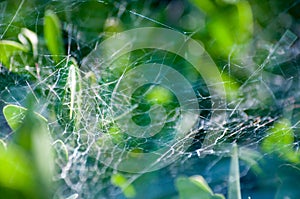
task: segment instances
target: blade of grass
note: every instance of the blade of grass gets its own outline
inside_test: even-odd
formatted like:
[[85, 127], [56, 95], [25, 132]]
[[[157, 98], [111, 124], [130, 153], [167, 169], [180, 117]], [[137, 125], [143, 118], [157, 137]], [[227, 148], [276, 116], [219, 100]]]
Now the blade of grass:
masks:
[[67, 59], [63, 67], [58, 70], [58, 76], [57, 84], [55, 88], [58, 97], [56, 101], [55, 108], [59, 122], [62, 126], [68, 124], [71, 131], [75, 126], [75, 128], [79, 127], [78, 125], [80, 122], [80, 116], [79, 112], [81, 108], [82, 87], [82, 83], [79, 68], [75, 59], [71, 57], [71, 58]]
[[229, 177], [228, 194], [228, 199], [241, 199], [240, 184], [240, 178], [239, 167], [238, 152], [238, 148], [236, 143], [233, 144], [232, 152], [232, 156], [231, 160]]

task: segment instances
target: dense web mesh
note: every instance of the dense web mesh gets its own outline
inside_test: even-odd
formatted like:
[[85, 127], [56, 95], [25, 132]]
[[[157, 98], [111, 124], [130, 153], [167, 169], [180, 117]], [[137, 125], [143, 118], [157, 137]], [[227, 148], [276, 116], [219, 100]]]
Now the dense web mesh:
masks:
[[[176, 48], [177, 34], [183, 38], [183, 46], [191, 41], [200, 41], [192, 37], [200, 31], [205, 20], [205, 15], [184, 1], [146, 1], [141, 3], [105, 1], [61, 1], [46, 1], [35, 3], [23, 0], [17, 3], [0, 2], [0, 38], [13, 39], [13, 33], [23, 27], [30, 27], [32, 31], [41, 33], [43, 11], [50, 7], [61, 18], [67, 55], [62, 57], [61, 62], [55, 63], [49, 53], [44, 49], [40, 48], [32, 66], [26, 69], [31, 75], [13, 73], [2, 65], [0, 76], [0, 98], [1, 108], [8, 104], [25, 106], [27, 94], [33, 94], [36, 101], [36, 111], [47, 118], [49, 122], [57, 172], [53, 180], [59, 184], [54, 197], [66, 198], [72, 195], [79, 198], [124, 198], [121, 189], [112, 185], [111, 176], [120, 172], [126, 177], [128, 185], [133, 184], [137, 192], [137, 198], [170, 198], [175, 195], [174, 179], [181, 175], [203, 175], [214, 191], [226, 194], [230, 155], [232, 143], [239, 143], [240, 155], [251, 154], [256, 158], [256, 162], [242, 161], [240, 170], [242, 189], [246, 195], [254, 189], [257, 179], [250, 168], [269, 154], [258, 147], [268, 135], [267, 131], [282, 117], [290, 119], [295, 138], [292, 148], [298, 151], [299, 139], [298, 87], [299, 83], [299, 19], [295, 19], [290, 15], [299, 5], [299, 1], [293, 2], [280, 11], [274, 11], [277, 16], [272, 19], [263, 19], [255, 24], [257, 29], [250, 45], [251, 49], [238, 58], [230, 55], [226, 58], [210, 57], [203, 47], [193, 46], [187, 47], [193, 56], [198, 56], [201, 49], [204, 53], [202, 63], [213, 63], [219, 73], [211, 75], [210, 71], [200, 71], [194, 67], [193, 59]], [[159, 48], [150, 41], [149, 46], [135, 47], [139, 41], [137, 35], [116, 36], [115, 32], [150, 26], [168, 29], [170, 40]], [[69, 76], [73, 58], [80, 67], [74, 74], [76, 91], [73, 104], [70, 83], [60, 81]], [[12, 132], [0, 114], [1, 138], [5, 141], [10, 139]], [[177, 12], [167, 23], [161, 22], [159, 16], [164, 11], [171, 16], [173, 8]], [[253, 0], [253, 16], [259, 15], [259, 10]], [[197, 15], [199, 22], [185, 23], [187, 19], [191, 19]], [[181, 16], [180, 21], [181, 27], [175, 26], [176, 15]], [[87, 12], [92, 6], [100, 12]], [[176, 32], [176, 40], [172, 40], [172, 31]], [[226, 76], [239, 79], [234, 81]], [[103, 32], [103, 24], [108, 28]], [[151, 40], [151, 37], [145, 37], [144, 40]], [[82, 12], [86, 17], [79, 17]], [[153, 38], [159, 40], [154, 33]], [[21, 59], [20, 63], [28, 61]]]

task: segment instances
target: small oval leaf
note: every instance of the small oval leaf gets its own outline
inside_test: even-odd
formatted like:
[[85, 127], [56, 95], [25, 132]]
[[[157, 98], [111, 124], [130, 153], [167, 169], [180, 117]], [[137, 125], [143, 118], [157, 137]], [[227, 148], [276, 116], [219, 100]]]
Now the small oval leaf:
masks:
[[[3, 113], [6, 120], [8, 124], [13, 131], [15, 131], [21, 126], [26, 115], [26, 113], [27, 109], [23, 107], [15, 105], [9, 104], [11, 105], [6, 105], [3, 109]], [[43, 116], [37, 113], [35, 113], [39, 118], [46, 122], [47, 122], [47, 119], [43, 117]]]

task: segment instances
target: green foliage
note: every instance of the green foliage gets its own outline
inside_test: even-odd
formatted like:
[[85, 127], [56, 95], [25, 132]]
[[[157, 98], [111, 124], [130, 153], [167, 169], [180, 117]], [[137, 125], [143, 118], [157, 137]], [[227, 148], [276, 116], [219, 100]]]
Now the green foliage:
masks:
[[33, 198], [31, 199], [46, 198], [50, 196], [53, 188], [51, 180], [54, 169], [54, 163], [52, 158], [51, 145], [47, 124], [47, 120], [43, 117], [33, 112], [31, 108], [28, 109], [14, 105], [7, 105], [3, 111], [8, 123], [14, 132], [12, 142], [8, 144], [7, 149], [0, 148], [0, 158], [1, 164], [0, 172], [1, 174], [0, 189], [6, 198]]
[[173, 97], [172, 92], [171, 92], [167, 89], [161, 86], [154, 86], [154, 87], [149, 90], [151, 91], [148, 91], [145, 97], [148, 101], [153, 103], [154, 104], [165, 104], [169, 103], [173, 101], [172, 99]]
[[136, 193], [134, 188], [133, 185], [131, 185], [123, 175], [119, 173], [115, 173], [117, 174], [112, 175], [111, 180], [112, 184], [122, 189], [122, 190], [124, 194], [127, 198], [131, 198], [135, 197]]
[[30, 66], [31, 68], [33, 64], [33, 63], [37, 57], [38, 51], [38, 39], [36, 33], [35, 33], [28, 29], [24, 28], [22, 28], [20, 33], [18, 34], [18, 38], [21, 43], [9, 40], [0, 40], [0, 52], [1, 50], [0, 59], [0, 63], [1, 63], [10, 71], [12, 71], [18, 73], [31, 72]]
[[214, 42], [210, 48], [213, 53], [227, 57], [233, 50], [235, 55], [243, 55], [240, 51], [249, 40], [251, 38], [253, 30], [253, 19], [251, 7], [248, 1], [232, 1], [228, 0], [224, 1], [198, 0], [192, 0], [191, 2], [207, 15], [207, 30], [209, 35]]
[[[6, 120], [11, 129], [14, 131], [18, 130], [18, 129], [23, 123], [26, 116], [27, 110], [26, 108], [20, 106], [9, 104], [11, 105], [6, 105], [3, 109], [3, 113]], [[35, 113], [39, 118], [45, 122], [48, 120], [41, 115], [37, 113]]]
[[63, 43], [61, 25], [59, 19], [56, 14], [52, 11], [48, 9], [45, 13], [44, 20], [44, 34], [46, 43], [48, 48], [50, 52], [53, 56], [53, 58], [57, 63], [61, 61], [62, 59], [61, 55], [65, 55], [65, 52]]
[[26, 46], [29, 50], [30, 48], [33, 55], [33, 58], [36, 59], [38, 55], [38, 37], [36, 33], [26, 28], [22, 28], [20, 34], [19, 32], [18, 38], [24, 46]]
[[[214, 194], [202, 176], [193, 176], [188, 178], [186, 177], [180, 177], [176, 179], [176, 186], [179, 192], [179, 194], [180, 198], [185, 199], [201, 198], [206, 199], [217, 199], [217, 198], [221, 199], [225, 199], [226, 198], [222, 195], [218, 194]], [[231, 155], [231, 159], [229, 175], [228, 184], [228, 199], [241, 199], [240, 175], [239, 166], [239, 152], [237, 144], [234, 143], [232, 147]], [[243, 153], [246, 154], [248, 153]], [[248, 155], [249, 157], [249, 152]]]
[[18, 65], [14, 63], [13, 57], [19, 55], [23, 52], [27, 52], [28, 50], [25, 46], [19, 43], [14, 41], [4, 40], [0, 40], [0, 53], [1, 51], [0, 58], [0, 62], [8, 69], [12, 71], [18, 71]]
[[1, 176], [0, 181], [0, 185], [1, 197], [15, 199], [19, 198], [30, 199], [30, 198], [34, 199], [38, 199], [39, 194], [38, 187], [35, 177], [34, 171], [32, 170], [32, 166], [31, 161], [25, 151], [21, 149], [15, 145], [11, 145], [5, 150], [0, 147], [0, 174]]
[[298, 163], [300, 162], [300, 153], [293, 150], [294, 136], [293, 129], [292, 129], [290, 121], [287, 119], [283, 118], [279, 120], [274, 124], [274, 125], [268, 132], [268, 134], [264, 140], [261, 146], [263, 150], [269, 153], [274, 153], [283, 159], [284, 159], [291, 162]]
[[279, 180], [277, 190], [275, 197], [276, 199], [285, 198], [300, 198], [300, 193], [298, 188], [299, 184], [296, 179], [300, 177], [300, 171], [299, 167], [300, 159], [300, 152], [294, 149], [294, 132], [290, 120], [285, 118], [281, 118], [276, 121], [272, 127], [267, 130], [267, 135], [264, 139], [261, 145], [262, 150], [267, 153], [269, 160], [272, 160], [273, 166], [267, 165], [267, 168], [274, 169], [271, 175], [273, 176], [275, 172], [276, 177], [277, 175], [277, 180]]
[[[194, 6], [200, 10], [201, 15], [196, 14], [194, 8], [183, 8], [182, 13], [173, 27], [171, 18], [178, 13], [165, 12], [172, 6], [172, 1], [165, 10], [157, 7], [165, 4], [159, 3], [135, 16], [132, 11], [142, 11], [140, 2], [122, 4], [117, 12], [117, 6], [111, 6], [109, 2], [87, 1], [73, 4], [63, 12], [58, 12], [63, 24], [53, 10], [46, 10], [43, 20], [40, 16], [29, 17], [32, 13], [24, 14], [35, 5], [28, 0], [20, 4], [21, 11], [12, 10], [13, 17], [0, 14], [0, 20], [5, 19], [0, 27], [1, 36], [0, 45], [0, 68], [5, 67], [5, 73], [1, 74], [1, 93], [5, 90], [12, 75], [17, 77], [10, 80], [15, 83], [24, 78], [27, 84], [33, 85], [33, 93], [47, 98], [48, 111], [54, 114], [62, 129], [75, 133], [73, 143], [88, 139], [85, 133], [89, 128], [81, 126], [82, 90], [83, 81], [90, 86], [102, 86], [93, 71], [80, 72], [80, 59], [96, 46], [99, 40], [132, 27], [131, 20], [136, 22], [135, 27], [141, 21], [143, 26], [170, 24], [172, 28], [188, 32], [183, 29], [180, 17], [187, 17], [187, 22], [203, 20], [193, 17], [204, 16], [205, 24], [198, 30], [192, 30], [191, 36], [201, 40], [220, 67], [224, 68], [222, 75], [228, 100], [234, 108], [251, 118], [251, 114], [243, 101], [235, 104], [244, 84], [243, 80], [248, 79], [247, 69], [256, 64], [262, 64], [271, 51], [265, 47], [263, 56], [258, 49], [254, 56], [247, 52], [250, 43], [263, 35], [256, 35], [252, 39], [254, 24], [267, 32], [270, 13], [279, 8], [282, 2], [271, 3], [250, 1], [242, 0], [191, 0]], [[10, 104], [3, 108], [3, 115], [12, 131], [11, 137], [0, 139], [0, 198], [23, 198], [27, 199], [51, 198], [53, 194], [53, 170], [52, 147], [58, 150], [56, 156], [63, 157], [63, 166], [71, 159], [70, 146], [63, 139], [58, 139], [51, 144], [50, 135], [61, 138], [56, 129], [50, 133], [46, 118], [33, 111], [33, 105], [27, 108]], [[278, 181], [275, 198], [300, 198], [299, 185], [296, 180], [300, 178], [299, 166], [300, 154], [296, 147], [299, 141], [297, 130], [290, 120], [284, 118], [275, 122], [273, 126], [267, 130], [267, 136], [257, 143], [265, 153], [263, 157], [258, 150], [234, 146], [232, 147], [228, 186], [228, 199], [241, 199], [239, 159], [245, 162], [260, 176], [270, 172], [261, 169], [257, 160], [272, 157], [276, 164], [268, 161], [267, 168], [276, 167], [276, 180], [268, 176], [268, 181]], [[158, 141], [168, 145], [171, 138], [169, 124], [161, 133], [152, 139], [136, 139], [125, 135], [126, 133], [115, 124], [97, 124], [103, 130], [96, 146], [109, 148], [118, 147], [130, 151], [127, 156], [138, 159], [146, 152], [159, 149]], [[151, 123], [148, 113], [152, 105], [162, 105], [167, 111], [168, 119], [173, 119], [174, 114], [172, 111], [178, 104], [169, 90], [160, 86], [151, 86], [142, 98], [135, 101], [138, 106], [134, 111], [133, 121], [143, 125]], [[161, 57], [149, 53], [149, 49], [124, 55], [112, 64], [111, 72], [101, 75], [105, 84], [113, 82], [122, 76], [131, 67], [161, 58], [164, 63], [168, 63], [168, 55], [163, 52]], [[195, 198], [224, 199], [224, 195], [214, 194], [201, 175], [188, 178], [184, 177], [177, 178], [176, 183], [180, 198], [185, 199]], [[120, 188], [126, 197], [133, 198], [137, 196], [139, 191], [124, 175], [117, 173], [109, 177], [111, 184]], [[179, 66], [175, 69], [184, 73], [198, 85], [200, 77], [186, 66], [172, 56], [170, 64]], [[71, 24], [65, 28], [70, 30], [70, 56], [66, 54], [61, 26], [66, 23]], [[230, 69], [235, 68], [238, 59], [245, 60], [250, 58], [252, 61], [241, 64], [239, 72], [226, 70], [227, 61]], [[264, 83], [275, 82], [285, 75], [271, 74]], [[67, 1], [51, 1], [49, 7], [56, 11], [55, 4], [69, 6]], [[271, 102], [265, 100], [266, 112], [272, 116], [271, 109], [277, 109]], [[256, 89], [265, 96], [264, 90], [253, 85], [253, 89], [244, 91], [252, 94]], [[268, 88], [275, 100], [286, 92], [277, 95], [272, 87]], [[68, 199], [74, 199], [81, 196], [72, 192], [67, 192]], [[7, 9], [15, 8], [19, 2], [10, 1], [7, 5]], [[289, 21], [289, 13], [295, 12], [290, 7], [288, 12], [282, 12], [286, 17], [279, 24], [285, 20]], [[242, 131], [237, 135], [241, 141], [247, 132]], [[238, 128], [242, 127], [243, 119], [238, 118]], [[121, 49], [128, 43], [121, 43], [115, 44]], [[266, 12], [254, 19], [256, 12]], [[50, 51], [51, 57], [45, 56], [44, 51]], [[6, 5], [1, 2], [0, 9], [6, 9]], [[37, 35], [42, 28], [45, 36]], [[42, 76], [39, 76], [37, 66], [41, 68]], [[296, 41], [297, 34], [289, 32]], [[6, 34], [2, 30], [7, 26], [9, 30]], [[271, 63], [279, 66], [275, 58]], [[262, 71], [252, 72], [253, 77]], [[88, 179], [84, 182], [89, 182], [89, 176], [79, 176]], [[29, 72], [34, 78], [26, 78]], [[263, 182], [252, 182], [259, 186]], [[260, 134], [255, 130], [255, 138]], [[280, 34], [279, 30], [271, 34]], [[196, 134], [202, 137], [202, 131]], [[2, 102], [8, 103], [0, 96]], [[86, 79], [80, 77], [84, 73]], [[73, 55], [80, 58], [75, 60]], [[251, 8], [250, 3], [256, 6]], [[286, 58], [283, 52], [282, 59]], [[109, 150], [106, 155], [111, 155]], [[258, 27], [257, 32], [261, 31]]]
[[214, 194], [202, 176], [194, 176], [189, 178], [185, 177], [180, 177], [176, 179], [176, 186], [179, 192], [179, 195], [180, 199], [200, 199], [198, 198], [205, 199], [225, 199], [224, 195], [218, 194]]

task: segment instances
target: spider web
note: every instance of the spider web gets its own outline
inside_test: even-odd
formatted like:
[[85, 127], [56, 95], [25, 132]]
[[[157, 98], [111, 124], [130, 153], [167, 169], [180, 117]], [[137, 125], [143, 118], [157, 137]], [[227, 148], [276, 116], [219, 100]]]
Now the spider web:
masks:
[[[180, 32], [187, 36], [194, 36], [202, 27], [191, 22], [187, 25], [183, 19], [197, 16], [203, 23], [205, 15], [188, 6], [187, 10], [179, 10], [177, 15], [182, 17], [181, 23], [188, 27], [176, 27], [172, 21], [167, 24], [159, 20], [160, 12], [165, 9], [170, 12], [175, 8], [184, 8], [188, 3], [179, 1], [148, 1], [136, 4], [124, 1], [119, 2], [109, 1], [97, 1], [97, 9], [104, 9], [102, 13], [89, 16], [83, 19], [76, 16], [88, 9], [89, 1], [82, 1], [33, 3], [22, 0], [14, 5], [4, 1], [0, 3], [0, 26], [1, 38], [13, 38], [12, 33], [23, 27], [31, 27], [35, 32], [41, 33], [43, 10], [50, 7], [59, 15], [63, 17], [62, 21], [68, 52], [63, 61], [69, 60], [71, 56], [78, 60], [82, 79], [81, 106], [74, 109], [81, 121], [78, 128], [69, 130], [74, 121], [64, 121], [63, 116], [57, 118], [51, 110], [58, 96], [57, 89], [61, 89], [55, 80], [69, 70], [60, 69], [54, 70], [55, 64], [45, 50], [40, 49], [36, 66], [42, 72], [37, 77], [38, 81], [32, 82], [30, 76], [13, 74], [1, 66], [0, 92], [1, 108], [7, 104], [25, 105], [27, 93], [32, 93], [36, 98], [36, 110], [48, 119], [56, 157], [55, 162], [58, 171], [53, 180], [59, 184], [55, 196], [59, 198], [65, 198], [73, 194], [81, 198], [124, 198], [122, 191], [111, 184], [111, 176], [119, 172], [118, 167], [122, 157], [103, 160], [103, 156], [113, 156], [118, 149], [122, 152], [133, 151], [139, 153], [154, 152], [163, 146], [171, 149], [160, 155], [158, 162], [168, 162], [176, 153], [176, 160], [159, 170], [148, 173], [122, 173], [128, 180], [128, 185], [133, 184], [138, 192], [136, 197], [153, 198], [174, 196], [175, 189], [173, 183], [177, 176], [202, 174], [216, 192], [226, 193], [228, 175], [219, 166], [228, 161], [230, 154], [230, 143], [237, 142], [241, 148], [256, 149], [265, 137], [267, 129], [281, 116], [287, 116], [293, 123], [293, 131], [298, 134], [298, 93], [299, 38], [299, 25], [282, 23], [289, 17], [288, 13], [300, 4], [297, 0], [283, 10], [266, 26], [261, 25], [262, 29], [251, 42], [252, 50], [240, 59], [229, 56], [227, 60], [214, 58], [221, 75], [242, 72], [248, 76], [237, 80], [239, 84], [238, 97], [229, 101], [226, 107], [227, 119], [224, 124], [213, 123], [210, 119], [214, 113], [220, 111], [211, 103], [211, 99], [217, 97], [211, 94], [204, 79], [183, 57], [158, 49], [141, 49], [125, 54], [107, 68], [99, 66], [90, 67], [81, 63], [83, 59], [113, 33], [108, 31], [102, 34], [102, 27], [92, 27], [93, 21], [98, 19], [102, 25], [112, 26], [118, 23], [123, 23], [124, 29], [149, 26], [157, 26]], [[116, 109], [127, 113], [121, 105], [124, 100], [129, 102], [133, 108], [132, 114], [134, 121], [142, 126], [151, 123], [149, 116], [152, 105], [159, 102], [148, 101], [152, 90], [159, 89], [166, 93], [165, 87], [161, 88], [154, 84], [147, 84], [134, 91], [133, 96], [126, 96], [117, 89], [120, 82], [128, 72], [141, 64], [151, 64], [170, 65], [185, 77], [191, 84], [197, 98], [199, 117], [187, 135], [175, 140], [176, 125], [181, 115], [178, 99], [171, 93], [167, 97], [171, 102], [162, 102], [167, 113], [165, 126], [159, 135], [152, 137], [136, 138], [119, 127], [115, 117]], [[9, 140], [12, 132], [4, 121], [3, 115], [0, 115], [0, 125], [4, 127], [0, 133], [2, 140]], [[218, 137], [211, 147], [203, 148], [203, 142], [208, 132], [217, 132]], [[250, 166], [242, 163], [241, 175], [246, 181]], [[294, 147], [298, 150], [299, 140], [295, 140]], [[143, 180], [150, 180], [150, 185], [145, 185]], [[9, 12], [12, 6], [16, 12]], [[190, 145], [185, 151], [183, 145]], [[113, 164], [105, 162], [113, 159]], [[151, 10], [156, 5], [159, 9]], [[261, 159], [268, 154], [261, 154]], [[150, 189], [156, 189], [152, 194]], [[276, 34], [269, 33], [275, 30]], [[65, 106], [71, 106], [69, 102]]]

